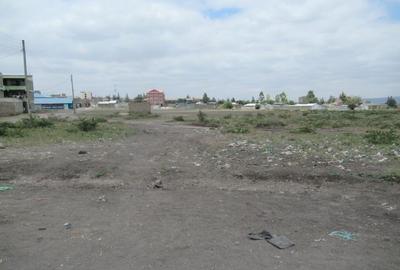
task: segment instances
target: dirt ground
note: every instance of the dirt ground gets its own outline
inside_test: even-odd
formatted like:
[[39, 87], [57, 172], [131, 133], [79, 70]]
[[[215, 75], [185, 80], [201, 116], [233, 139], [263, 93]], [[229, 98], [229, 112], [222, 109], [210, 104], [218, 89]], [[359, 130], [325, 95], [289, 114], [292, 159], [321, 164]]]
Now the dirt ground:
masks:
[[[346, 176], [346, 170], [339, 174], [331, 174], [328, 166], [309, 166], [286, 154], [270, 164], [268, 157], [254, 145], [244, 142], [233, 135], [223, 134], [216, 130], [155, 119], [150, 121], [129, 121], [130, 128], [135, 130], [134, 135], [124, 139], [89, 142], [57, 144], [23, 148], [8, 147], [0, 150], [0, 182], [16, 185], [14, 190], [0, 192], [0, 270], [59, 269], [209, 269], [400, 269], [400, 185], [360, 177]], [[285, 235], [296, 244], [293, 248], [279, 250], [265, 241], [252, 241], [247, 238], [247, 233], [265, 230], [274, 234]], [[345, 230], [355, 234], [354, 240], [346, 241], [329, 235], [330, 231]], [[154, 190], [153, 185], [157, 180], [161, 180], [163, 188]], [[64, 227], [65, 222], [72, 225], [69, 230]]]

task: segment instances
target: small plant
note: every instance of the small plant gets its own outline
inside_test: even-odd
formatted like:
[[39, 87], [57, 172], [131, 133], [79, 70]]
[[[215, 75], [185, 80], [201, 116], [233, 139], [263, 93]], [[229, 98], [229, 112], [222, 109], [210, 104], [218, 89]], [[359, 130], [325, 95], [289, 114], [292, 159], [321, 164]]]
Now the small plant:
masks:
[[95, 118], [88, 119], [84, 118], [80, 119], [77, 125], [78, 129], [82, 131], [87, 132], [92, 131], [96, 129], [98, 123]]
[[105, 170], [101, 170], [99, 171], [95, 174], [95, 178], [100, 178], [106, 175], [107, 173], [107, 171]]
[[365, 137], [368, 143], [375, 144], [392, 144], [396, 142], [399, 138], [394, 129], [391, 129], [386, 131], [382, 130], [373, 130], [367, 131], [367, 133]]
[[232, 118], [232, 115], [230, 114], [226, 115], [223, 117], [223, 118], [227, 120]]
[[206, 115], [207, 114], [203, 113], [200, 109], [197, 115], [198, 121], [201, 123], [205, 123], [207, 122]]
[[185, 121], [183, 117], [184, 116], [175, 116], [173, 119], [174, 121], [183, 122]]

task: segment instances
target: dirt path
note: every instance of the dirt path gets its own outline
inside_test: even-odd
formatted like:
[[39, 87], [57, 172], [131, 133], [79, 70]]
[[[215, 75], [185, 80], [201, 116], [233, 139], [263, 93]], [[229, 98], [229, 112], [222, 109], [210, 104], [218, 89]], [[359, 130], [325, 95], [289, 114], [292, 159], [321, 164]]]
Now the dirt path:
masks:
[[[15, 190], [0, 193], [0, 269], [250, 269], [396, 269], [400, 263], [400, 207], [399, 185], [375, 182], [349, 181], [325, 179], [324, 167], [314, 173], [322, 176], [310, 179], [302, 167], [271, 169], [265, 157], [251, 144], [241, 147], [231, 146], [239, 140], [210, 129], [154, 121], [132, 123], [136, 135], [123, 140], [53, 145], [24, 149], [9, 148], [0, 150], [0, 181], [14, 183]], [[296, 243], [295, 247], [285, 250], [278, 250], [264, 241], [251, 241], [246, 238], [247, 233], [264, 229], [287, 236]], [[345, 241], [327, 235], [334, 230], [347, 230], [356, 234], [355, 241]], [[152, 184], [158, 180], [162, 181], [164, 189], [153, 189]], [[71, 229], [64, 229], [65, 222], [73, 224]]]

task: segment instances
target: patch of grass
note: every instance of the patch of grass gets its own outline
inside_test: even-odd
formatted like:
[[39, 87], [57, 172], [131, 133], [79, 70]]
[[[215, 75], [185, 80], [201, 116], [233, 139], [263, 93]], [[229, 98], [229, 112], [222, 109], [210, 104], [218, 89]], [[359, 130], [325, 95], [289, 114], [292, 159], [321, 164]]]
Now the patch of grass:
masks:
[[176, 116], [172, 118], [174, 119], [172, 120], [179, 122], [184, 122], [185, 121], [183, 116]]
[[260, 119], [255, 122], [255, 127], [258, 128], [269, 128], [284, 127], [286, 124], [282, 121], [277, 119], [271, 118], [267, 118], [265, 119]]
[[223, 132], [228, 133], [242, 134], [247, 133], [250, 131], [248, 127], [238, 124], [229, 124], [231, 125], [227, 125], [223, 126]]
[[398, 170], [392, 170], [394, 171], [389, 171], [382, 175], [380, 178], [385, 181], [395, 183], [400, 183], [400, 171]]
[[126, 116], [126, 119], [130, 120], [145, 119], [150, 119], [159, 117], [159, 115], [158, 114], [154, 114], [150, 112], [130, 112], [128, 116]]
[[389, 129], [391, 130], [370, 130], [366, 132], [368, 133], [364, 136], [368, 143], [373, 144], [393, 144], [397, 142], [398, 142], [399, 137], [396, 133], [394, 129]]
[[25, 129], [36, 128], [44, 128], [53, 127], [54, 125], [54, 123], [48, 119], [36, 117], [31, 117], [29, 118], [23, 119], [17, 122], [15, 125], [17, 127]]
[[49, 128], [21, 128], [17, 127], [11, 128], [7, 128], [6, 135], [1, 137], [1, 141], [6, 145], [19, 147], [57, 143], [62, 143], [74, 141], [96, 140], [101, 139], [111, 139], [129, 136], [133, 134], [133, 130], [129, 129], [128, 126], [122, 123], [96, 123], [96, 130], [87, 131], [83, 131], [78, 128], [80, 121], [66, 121], [54, 122], [53, 126]]
[[300, 127], [291, 131], [292, 133], [305, 134], [312, 134], [316, 133], [315, 129], [313, 127], [309, 126], [304, 126]]

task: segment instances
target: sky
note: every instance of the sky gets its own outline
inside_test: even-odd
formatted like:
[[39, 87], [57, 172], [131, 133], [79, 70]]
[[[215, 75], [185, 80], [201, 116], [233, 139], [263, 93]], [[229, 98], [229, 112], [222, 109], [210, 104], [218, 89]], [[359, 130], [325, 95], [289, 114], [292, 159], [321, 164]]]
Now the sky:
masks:
[[312, 89], [320, 98], [336, 95], [343, 91], [350, 95], [366, 97], [400, 96], [400, 0], [196, 0], [112, 0], [0, 0], [0, 71], [4, 74], [23, 74], [23, 66], [20, 42], [25, 38], [27, 49], [28, 72], [33, 75], [35, 88], [46, 93], [70, 93], [69, 75], [74, 74], [74, 84], [77, 91], [88, 90], [98, 96], [111, 95], [117, 92], [132, 97], [154, 88], [164, 90], [169, 99], [188, 95], [200, 98], [205, 91], [210, 97], [250, 99], [261, 91], [273, 97], [284, 90], [293, 101]]

